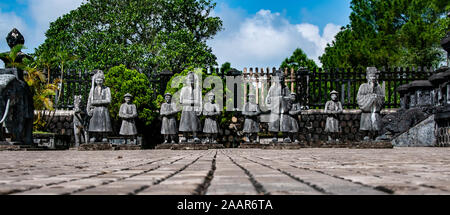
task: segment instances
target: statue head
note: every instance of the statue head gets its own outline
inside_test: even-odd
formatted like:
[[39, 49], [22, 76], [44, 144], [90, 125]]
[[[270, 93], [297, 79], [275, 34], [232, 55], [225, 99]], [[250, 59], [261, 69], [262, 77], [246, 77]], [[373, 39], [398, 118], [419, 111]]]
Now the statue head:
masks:
[[104, 74], [102, 70], [96, 70], [94, 71], [95, 73], [93, 77], [93, 80], [95, 84], [95, 85], [100, 86], [102, 86], [104, 82], [105, 79]]
[[274, 79], [275, 83], [280, 83], [278, 84], [284, 85], [285, 79], [285, 78], [284, 74], [282, 70], [277, 70], [275, 73]]
[[368, 67], [367, 69], [366, 76], [367, 80], [369, 83], [373, 83], [373, 84], [377, 83], [378, 79], [379, 72], [376, 67]]
[[195, 73], [191, 71], [191, 72], [188, 73], [186, 77], [186, 84], [189, 86], [193, 86], [195, 83], [197, 79], [196, 75]]
[[11, 49], [17, 45], [23, 45], [25, 42], [23, 35], [15, 28], [14, 27], [8, 35], [7, 34], [6, 40], [8, 45]]
[[338, 99], [338, 92], [334, 90], [330, 92], [330, 94], [331, 100], [336, 102]]
[[215, 97], [214, 93], [210, 92], [207, 94], [208, 102], [214, 103], [215, 99]]
[[249, 96], [248, 97], [249, 103], [254, 103], [252, 104], [256, 103], [256, 98], [255, 94], [251, 93], [247, 95]]
[[291, 101], [295, 102], [297, 100], [297, 96], [295, 92], [294, 94], [293, 91], [290, 95]]
[[127, 93], [124, 95], [124, 99], [127, 104], [130, 104], [133, 96], [131, 94]]
[[172, 96], [170, 93], [166, 93], [164, 96], [166, 102], [169, 103], [171, 102]]

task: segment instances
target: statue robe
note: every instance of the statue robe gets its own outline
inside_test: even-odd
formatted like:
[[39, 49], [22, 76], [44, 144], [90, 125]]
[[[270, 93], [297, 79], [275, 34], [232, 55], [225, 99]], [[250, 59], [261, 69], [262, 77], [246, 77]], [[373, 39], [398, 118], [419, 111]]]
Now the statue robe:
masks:
[[298, 114], [300, 114], [301, 110], [301, 106], [299, 103], [296, 103], [292, 104], [289, 111], [289, 115], [286, 115], [290, 123], [289, 132], [292, 133], [296, 133], [299, 131], [298, 120]]
[[137, 134], [137, 131], [134, 119], [135, 118], [137, 117], [137, 110], [135, 104], [131, 104], [123, 103], [120, 108], [119, 113], [119, 117], [123, 119], [122, 122], [121, 128], [119, 134], [122, 135], [127, 135], [131, 136]]
[[91, 91], [88, 100], [88, 113], [91, 117], [89, 125], [89, 132], [112, 132], [112, 128], [111, 123], [108, 107], [111, 101], [111, 97], [110, 88], [104, 86], [100, 87], [96, 86]]
[[250, 103], [245, 103], [243, 109], [242, 115], [246, 116], [245, 117], [244, 125], [243, 130], [244, 133], [257, 133], [260, 131], [259, 126], [258, 116], [260, 113], [261, 112], [259, 108], [258, 104]]
[[218, 104], [213, 104], [209, 102], [204, 105], [203, 113], [206, 117], [204, 124], [203, 132], [205, 133], [212, 134], [216, 134], [219, 132], [218, 127], [217, 120], [216, 122], [216, 117], [220, 114], [220, 110]]
[[183, 107], [181, 117], [179, 129], [180, 132], [187, 132], [200, 131], [201, 129], [200, 121], [198, 117], [197, 113], [201, 113], [202, 109], [201, 100], [202, 102], [201, 93], [201, 89], [195, 89], [190, 86], [186, 86], [182, 88], [180, 95], [180, 103]]
[[287, 87], [276, 84], [271, 86], [268, 92], [266, 99], [266, 105], [270, 111], [269, 126], [269, 132], [290, 132], [291, 128], [291, 121], [288, 116], [287, 118], [290, 107], [289, 108], [290, 102], [290, 91]]
[[360, 126], [360, 130], [371, 131], [379, 131], [381, 128], [381, 119], [380, 112], [383, 106], [384, 102], [384, 94], [383, 90], [379, 84], [377, 84], [373, 87], [370, 87], [369, 83], [365, 83], [360, 86], [357, 96], [357, 102], [361, 110], [362, 110]]
[[325, 112], [328, 116], [326, 120], [325, 131], [324, 129], [325, 132], [336, 133], [341, 132], [341, 128], [338, 121], [337, 114], [339, 114], [343, 112], [343, 110], [341, 102], [337, 101], [337, 102], [332, 101], [328, 101], [325, 106]]
[[176, 113], [178, 112], [175, 103], [164, 103], [161, 105], [160, 114], [162, 117], [161, 135], [162, 134], [171, 134], [169, 135], [177, 134], [176, 118], [175, 117]]

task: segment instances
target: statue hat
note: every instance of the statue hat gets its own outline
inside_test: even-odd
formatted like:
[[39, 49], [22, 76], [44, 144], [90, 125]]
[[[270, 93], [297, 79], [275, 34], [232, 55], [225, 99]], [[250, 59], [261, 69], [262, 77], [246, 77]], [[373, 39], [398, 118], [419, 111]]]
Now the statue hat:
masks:
[[124, 98], [128, 97], [132, 98], [133, 96], [131, 94], [127, 93], [124, 95]]
[[338, 92], [334, 90], [330, 92], [330, 96], [332, 94], [338, 94]]
[[171, 96], [172, 98], [172, 94], [170, 93], [165, 93], [164, 96]]

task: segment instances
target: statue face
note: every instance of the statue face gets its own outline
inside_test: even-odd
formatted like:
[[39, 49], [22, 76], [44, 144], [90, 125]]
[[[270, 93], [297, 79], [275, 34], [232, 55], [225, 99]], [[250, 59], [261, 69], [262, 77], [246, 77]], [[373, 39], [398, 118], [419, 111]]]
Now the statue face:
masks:
[[104, 81], [102, 78], [96, 78], [95, 81], [96, 84], [102, 86], [102, 85]]
[[335, 93], [331, 94], [331, 98], [333, 101], [337, 101], [338, 96], [336, 95], [338, 94], [333, 94]]
[[126, 103], [130, 103], [131, 102], [131, 98], [129, 97], [125, 97], [124, 99]]
[[169, 102], [170, 104], [171, 100], [172, 97], [168, 95], [165, 96], [165, 100], [168, 104]]
[[371, 83], [376, 83], [377, 82], [377, 78], [376, 74], [369, 74], [367, 77], [368, 82]]
[[249, 96], [249, 102], [252, 103], [256, 103], [256, 97], [254, 96]]
[[214, 100], [215, 96], [213, 94], [208, 96], [208, 101], [212, 103], [214, 102]]

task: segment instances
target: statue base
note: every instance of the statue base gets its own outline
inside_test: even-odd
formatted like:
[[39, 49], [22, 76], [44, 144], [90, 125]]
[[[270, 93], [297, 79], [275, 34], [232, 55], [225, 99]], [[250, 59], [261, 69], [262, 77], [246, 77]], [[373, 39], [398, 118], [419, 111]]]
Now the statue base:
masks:
[[0, 151], [36, 151], [53, 150], [55, 150], [47, 147], [38, 146], [34, 145], [23, 145], [23, 143], [18, 142], [0, 141]]
[[280, 143], [275, 143], [267, 144], [263, 145], [263, 149], [297, 149], [304, 148], [304, 146], [303, 146], [298, 143], [292, 142], [294, 143], [278, 142]]
[[110, 150], [114, 150], [113, 145], [107, 142], [92, 142], [94, 143], [90, 143], [80, 144], [79, 148], [78, 146], [78, 151], [95, 151]]
[[393, 144], [389, 141], [379, 141], [375, 140], [373, 141], [366, 141], [356, 142], [352, 144], [351, 145], [349, 148], [360, 149], [374, 149], [389, 148], [393, 149]]
[[78, 151], [100, 151], [107, 150], [105, 151], [111, 150], [109, 151], [116, 150], [140, 150], [142, 149], [141, 145], [127, 144], [121, 144], [115, 145], [117, 144], [111, 144], [108, 142], [95, 142], [93, 143], [82, 144], [78, 147]]
[[260, 149], [264, 147], [264, 145], [268, 145], [267, 144], [253, 143], [241, 143], [238, 148], [247, 149], [259, 148]]
[[198, 144], [192, 143], [182, 143], [178, 144], [161, 144], [155, 147], [155, 149], [162, 149], [181, 150], [201, 150], [216, 149], [220, 149], [224, 148], [224, 145], [222, 144], [208, 144], [196, 143]]

